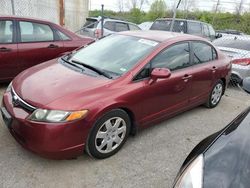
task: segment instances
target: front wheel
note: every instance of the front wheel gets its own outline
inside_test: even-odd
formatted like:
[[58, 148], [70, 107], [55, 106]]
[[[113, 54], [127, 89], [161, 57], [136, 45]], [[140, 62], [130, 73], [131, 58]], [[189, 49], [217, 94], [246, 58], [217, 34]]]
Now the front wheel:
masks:
[[101, 159], [109, 157], [118, 152], [125, 142], [129, 134], [130, 130], [130, 119], [128, 115], [125, 111], [118, 109], [117, 110], [113, 110], [106, 114], [97, 121], [94, 126], [89, 136], [89, 138], [86, 146], [86, 150], [89, 155], [95, 158]]
[[212, 90], [206, 103], [206, 105], [208, 108], [212, 108], [216, 107], [219, 103], [223, 94], [224, 85], [222, 81], [223, 80], [219, 80], [215, 85]]

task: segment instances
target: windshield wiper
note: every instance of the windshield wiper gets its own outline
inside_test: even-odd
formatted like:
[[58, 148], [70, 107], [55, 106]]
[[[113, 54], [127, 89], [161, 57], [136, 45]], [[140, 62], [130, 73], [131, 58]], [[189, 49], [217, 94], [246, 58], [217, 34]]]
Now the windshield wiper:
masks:
[[102, 75], [110, 79], [114, 78], [107, 73], [102, 70], [92, 66], [79, 61], [73, 60], [71, 60], [71, 62], [76, 64], [79, 65], [83, 66], [96, 72], [100, 75]]
[[66, 59], [65, 58], [65, 57], [60, 58], [65, 62], [71, 65], [80, 69], [81, 69], [82, 73], [84, 70], [82, 64], [80, 67], [79, 64], [73, 63], [69, 61]]

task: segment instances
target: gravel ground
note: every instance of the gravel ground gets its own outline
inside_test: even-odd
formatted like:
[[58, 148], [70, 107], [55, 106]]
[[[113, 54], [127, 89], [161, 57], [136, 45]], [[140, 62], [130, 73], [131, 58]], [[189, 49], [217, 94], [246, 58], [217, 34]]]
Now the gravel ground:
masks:
[[[129, 138], [123, 149], [114, 156], [104, 160], [95, 160], [90, 158], [86, 154], [74, 160], [69, 160], [55, 161], [42, 158], [23, 149], [12, 137], [0, 118], [0, 187], [16, 187], [21, 188], [46, 187], [61, 187], [59, 188], [78, 187], [90, 188], [97, 187], [155, 187], [159, 188], [164, 187], [171, 187], [175, 177], [182, 163], [192, 148], [204, 138], [212, 133], [221, 129], [250, 104], [250, 97], [236, 89], [227, 89], [226, 94], [219, 105], [214, 109], [207, 109], [202, 106], [181, 114], [173, 118], [140, 132], [137, 136]], [[3, 92], [7, 85], [0, 85], [0, 100]]]

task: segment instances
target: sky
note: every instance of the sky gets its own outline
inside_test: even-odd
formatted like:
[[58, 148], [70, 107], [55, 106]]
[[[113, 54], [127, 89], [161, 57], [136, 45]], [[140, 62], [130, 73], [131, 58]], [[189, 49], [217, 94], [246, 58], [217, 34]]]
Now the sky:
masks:
[[[237, 4], [239, 5], [240, 2], [243, 1], [243, 11], [250, 11], [250, 0], [219, 0], [220, 4], [219, 5], [219, 9], [224, 12], [234, 12]], [[90, 6], [91, 10], [97, 9], [101, 9], [101, 4], [104, 4], [104, 8], [107, 9], [117, 11], [119, 10], [117, 1], [120, 1], [118, 0], [89, 0], [90, 2]], [[195, 2], [195, 8], [199, 9], [200, 10], [205, 10], [209, 11], [214, 10], [214, 8], [216, 5], [218, 0], [194, 0]], [[166, 3], [168, 7], [169, 8], [173, 7], [174, 4], [178, 2], [178, 0], [165, 0]], [[155, 0], [148, 0], [149, 2], [149, 4], [144, 5], [142, 9], [145, 11], [148, 11], [150, 7], [150, 4]], [[183, 2], [186, 0], [182, 0], [182, 2], [180, 5], [180, 9], [182, 8]], [[125, 2], [128, 0], [122, 0]]]

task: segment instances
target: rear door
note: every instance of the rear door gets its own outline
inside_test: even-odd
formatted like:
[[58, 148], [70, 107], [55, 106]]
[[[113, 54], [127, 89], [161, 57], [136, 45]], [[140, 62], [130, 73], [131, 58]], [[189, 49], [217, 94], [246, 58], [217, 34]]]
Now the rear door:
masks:
[[42, 23], [33, 21], [19, 21], [18, 24], [18, 54], [20, 61], [20, 67], [23, 71], [24, 70], [30, 67], [38, 64], [55, 58], [59, 56], [63, 51], [63, 41], [57, 41], [55, 37], [56, 35], [51, 26], [47, 24]]
[[192, 54], [192, 63], [193, 65], [191, 71], [193, 76], [192, 79], [192, 91], [190, 94], [190, 99], [192, 103], [198, 103], [207, 99], [210, 92], [212, 88], [216, 81], [217, 77], [218, 65], [217, 67], [218, 61], [217, 55], [216, 51], [210, 44], [203, 41], [192, 41], [191, 46], [192, 46], [191, 50]]
[[17, 52], [17, 48], [15, 30], [15, 21], [10, 19], [0, 19], [0, 81], [6, 80], [10, 80], [18, 74], [20, 70], [19, 71]]

